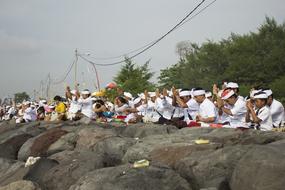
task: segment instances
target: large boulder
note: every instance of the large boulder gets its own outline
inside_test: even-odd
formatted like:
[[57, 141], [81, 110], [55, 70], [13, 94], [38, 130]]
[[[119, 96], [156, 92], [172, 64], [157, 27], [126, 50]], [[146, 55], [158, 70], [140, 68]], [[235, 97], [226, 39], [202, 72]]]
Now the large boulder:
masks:
[[249, 190], [279, 190], [284, 189], [285, 185], [284, 175], [285, 173], [285, 142], [284, 140], [281, 142], [277, 142], [269, 144], [265, 146], [258, 146], [251, 150], [246, 153], [242, 159], [238, 162], [231, 179], [230, 186], [232, 190], [246, 189]]
[[135, 144], [136, 142], [136, 140], [131, 138], [113, 137], [108, 137], [110, 138], [102, 139], [104, 140], [98, 142], [93, 149], [93, 151], [97, 154], [102, 154], [103, 156], [104, 163], [104, 167], [116, 166], [122, 163], [122, 159], [129, 147]]
[[1, 187], [0, 186], [0, 190], [41, 190], [41, 188], [36, 184], [30, 181], [22, 180], [14, 182], [13, 182], [5, 186]]
[[182, 178], [176, 173], [172, 170], [167, 168], [161, 168], [152, 166], [144, 168], [138, 168], [138, 169], [130, 167], [130, 165], [122, 165], [122, 166], [107, 168], [96, 170], [87, 174], [78, 180], [76, 184], [70, 187], [69, 190], [125, 190], [187, 190], [192, 189], [185, 179]]
[[18, 153], [18, 159], [24, 161], [26, 161], [29, 156], [37, 157], [38, 156], [47, 156], [47, 151], [50, 145], [57, 141], [60, 137], [66, 134], [67, 132], [63, 130], [58, 128], [54, 128], [54, 129], [47, 130], [47, 131], [33, 138], [31, 138], [26, 142], [25, 142], [21, 148]]
[[25, 168], [25, 163], [14, 160], [4, 159], [5, 158], [0, 158], [0, 186], [4, 186], [15, 181], [22, 180], [29, 170], [28, 168]]
[[72, 150], [74, 149], [76, 145], [77, 137], [78, 137], [76, 133], [72, 132], [70, 132], [60, 137], [57, 141], [50, 145], [47, 151], [47, 155], [51, 155], [65, 150]]
[[76, 143], [76, 147], [77, 149], [81, 149], [92, 150], [98, 142], [99, 142], [108, 138], [116, 136], [116, 135], [113, 131], [96, 127], [88, 127], [81, 129], [78, 133], [78, 138]]
[[222, 149], [215, 150], [197, 151], [193, 153], [189, 156], [181, 160], [176, 163], [175, 170], [183, 177], [189, 181], [192, 185], [193, 189], [208, 188], [216, 188], [220, 190], [229, 190], [229, 182], [234, 169], [238, 162], [242, 157], [245, 153], [251, 150], [251, 146], [229, 146]]
[[32, 137], [31, 135], [27, 134], [21, 134], [19, 135], [11, 137], [13, 138], [8, 139], [0, 145], [0, 157], [4, 158], [13, 159], [17, 159], [18, 152], [21, 147], [28, 139]]
[[45, 171], [38, 175], [36, 182], [40, 184], [43, 189], [50, 190], [64, 190], [69, 188], [73, 184], [81, 177], [87, 173], [87, 172], [92, 171], [96, 169], [104, 167], [104, 161], [102, 155], [100, 155], [90, 151], [86, 151], [66, 151], [60, 152], [49, 157], [49, 159], [54, 160], [59, 163], [47, 171]]

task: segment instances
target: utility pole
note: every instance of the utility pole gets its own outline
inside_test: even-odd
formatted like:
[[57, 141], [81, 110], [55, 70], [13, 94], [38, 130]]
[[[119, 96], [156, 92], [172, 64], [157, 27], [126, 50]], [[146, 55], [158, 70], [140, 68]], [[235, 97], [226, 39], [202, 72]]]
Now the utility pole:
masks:
[[75, 70], [74, 69], [75, 73], [74, 72], [75, 76], [74, 74], [74, 79], [75, 81], [74, 80], [76, 88], [78, 86], [77, 77], [77, 69], [78, 55], [78, 51], [76, 48], [75, 53], [75, 62], [74, 66]]
[[47, 82], [46, 95], [48, 101], [49, 97], [50, 93], [49, 95], [51, 81], [50, 74], [50, 72], [48, 75]]

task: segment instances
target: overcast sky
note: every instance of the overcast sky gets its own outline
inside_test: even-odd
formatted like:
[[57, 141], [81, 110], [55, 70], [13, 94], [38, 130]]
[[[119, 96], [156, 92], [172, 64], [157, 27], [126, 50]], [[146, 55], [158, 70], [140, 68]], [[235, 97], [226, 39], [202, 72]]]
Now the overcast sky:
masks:
[[[32, 95], [33, 89], [40, 91], [40, 81], [46, 79], [49, 72], [53, 80], [58, 80], [63, 77], [74, 58], [74, 51], [77, 47], [81, 53], [90, 52], [93, 57], [110, 57], [123, 54], [146, 44], [159, 37], [172, 27], [201, 1], [195, 0], [0, 0], [0, 98], [17, 92], [26, 91]], [[265, 16], [274, 17], [279, 24], [285, 22], [285, 0], [218, 0], [214, 4], [201, 14], [174, 32], [150, 50], [134, 59], [135, 63], [142, 64], [151, 58], [150, 66], [158, 77], [160, 70], [176, 63], [178, 59], [175, 49], [177, 42], [188, 40], [192, 42], [201, 43], [207, 40], [213, 40], [218, 41], [229, 36], [231, 32], [242, 34], [254, 31], [264, 22]], [[81, 88], [94, 89], [94, 73], [90, 65], [79, 59], [78, 66], [78, 80], [81, 84]], [[98, 67], [101, 87], [111, 81], [120, 68], [121, 65], [109, 67]], [[74, 73], [73, 71], [64, 83], [52, 86], [52, 93], [62, 93], [62, 88], [67, 84], [74, 85]], [[212, 1], [206, 0], [205, 5]], [[107, 63], [118, 60], [108, 60]]]

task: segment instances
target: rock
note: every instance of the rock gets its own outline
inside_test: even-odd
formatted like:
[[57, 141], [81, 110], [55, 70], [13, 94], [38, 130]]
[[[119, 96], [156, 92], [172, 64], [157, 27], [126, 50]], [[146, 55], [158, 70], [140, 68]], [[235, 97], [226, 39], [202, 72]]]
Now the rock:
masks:
[[238, 162], [236, 167], [234, 171], [230, 182], [230, 186], [232, 190], [246, 189], [249, 190], [279, 190], [284, 189], [285, 185], [284, 175], [285, 173], [285, 155], [284, 140], [283, 143], [274, 143], [264, 146], [259, 146], [246, 153], [242, 159]]
[[220, 148], [221, 148], [221, 144], [210, 143], [212, 144], [198, 145], [178, 145], [166, 146], [158, 148], [153, 149], [150, 153], [150, 158], [153, 162], [166, 165], [173, 168], [177, 162], [186, 157], [191, 157], [191, 154], [196, 151], [213, 150]]
[[18, 152], [21, 147], [28, 139], [32, 137], [31, 135], [27, 134], [22, 134], [13, 137], [4, 142], [5, 143], [0, 144], [0, 157], [4, 158], [13, 159], [17, 159]]
[[49, 170], [40, 175], [39, 183], [44, 189], [49, 190], [63, 190], [68, 189], [71, 185], [75, 184], [77, 180], [88, 172], [100, 168], [104, 167], [103, 161], [104, 163], [103, 157], [100, 155], [90, 151], [64, 151], [53, 155], [49, 157], [49, 159], [56, 160], [59, 164], [55, 166]]
[[104, 140], [98, 142], [93, 149], [94, 152], [98, 154], [102, 154], [103, 156], [104, 163], [104, 167], [116, 166], [122, 163], [122, 159], [126, 152], [129, 147], [136, 143], [136, 140], [131, 138], [113, 137], [108, 137], [110, 138], [102, 139]]
[[152, 135], [160, 135], [173, 133], [177, 131], [178, 130], [175, 126], [169, 125], [161, 125], [149, 124], [137, 123], [139, 124], [135, 124], [129, 125], [126, 127], [125, 128], [121, 135], [126, 137], [137, 138], [135, 137], [141, 138]]
[[17, 181], [9, 184], [9, 185], [2, 187], [0, 187], [0, 190], [41, 190], [41, 188], [36, 184], [30, 181], [20, 180], [21, 181]]
[[72, 132], [70, 132], [60, 137], [57, 141], [50, 145], [50, 146], [47, 151], [47, 155], [51, 155], [65, 150], [73, 150], [75, 147], [77, 139], [77, 134]]
[[152, 166], [144, 168], [137, 168], [139, 169], [132, 168], [128, 165], [121, 166], [101, 169], [91, 172], [79, 179], [76, 184], [70, 187], [69, 190], [124, 190], [179, 190], [190, 190], [191, 188], [185, 179], [182, 178], [171, 169], [164, 168], [160, 168]]
[[98, 142], [111, 137], [116, 136], [116, 135], [113, 131], [96, 127], [87, 127], [89, 128], [84, 128], [79, 131], [78, 135], [78, 139], [76, 144], [76, 148], [79, 149], [87, 149], [92, 150], [96, 144]]
[[42, 134], [30, 139], [26, 142], [23, 145], [19, 151], [18, 155], [18, 159], [24, 161], [30, 156], [36, 157], [41, 156], [39, 157], [46, 156], [46, 153], [50, 145], [57, 141], [60, 137], [66, 134], [67, 132], [61, 129], [55, 128], [53, 129], [47, 130], [46, 132], [42, 133]]
[[238, 162], [246, 152], [248, 152], [253, 147], [249, 146], [238, 146], [230, 147], [230, 146], [222, 149], [216, 150], [198, 151], [193, 153], [189, 156], [177, 162], [175, 168], [179, 174], [183, 177], [188, 180], [188, 182], [192, 184], [192, 189], [209, 188], [216, 188], [220, 190], [229, 190], [229, 182], [234, 169]]
[[24, 167], [25, 164], [26, 163], [13, 160], [11, 160], [0, 158], [0, 186], [4, 186], [15, 181], [22, 180], [28, 171], [28, 170], [29, 169]]
[[138, 139], [136, 144], [130, 147], [127, 151], [123, 158], [123, 162], [126, 163], [132, 163], [137, 160], [146, 159], [150, 160], [151, 159], [150, 154], [154, 149], [157, 149], [172, 146], [185, 146], [194, 145], [197, 138], [196, 136], [188, 135], [184, 135], [176, 133], [171, 134], [159, 135], [148, 136], [142, 139]]

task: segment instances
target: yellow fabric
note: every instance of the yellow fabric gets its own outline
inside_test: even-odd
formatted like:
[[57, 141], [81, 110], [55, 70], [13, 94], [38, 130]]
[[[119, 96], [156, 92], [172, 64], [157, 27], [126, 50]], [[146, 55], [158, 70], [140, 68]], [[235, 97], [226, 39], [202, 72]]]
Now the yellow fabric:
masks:
[[60, 102], [56, 107], [55, 110], [57, 113], [65, 113], [66, 111], [66, 107], [64, 103]]

